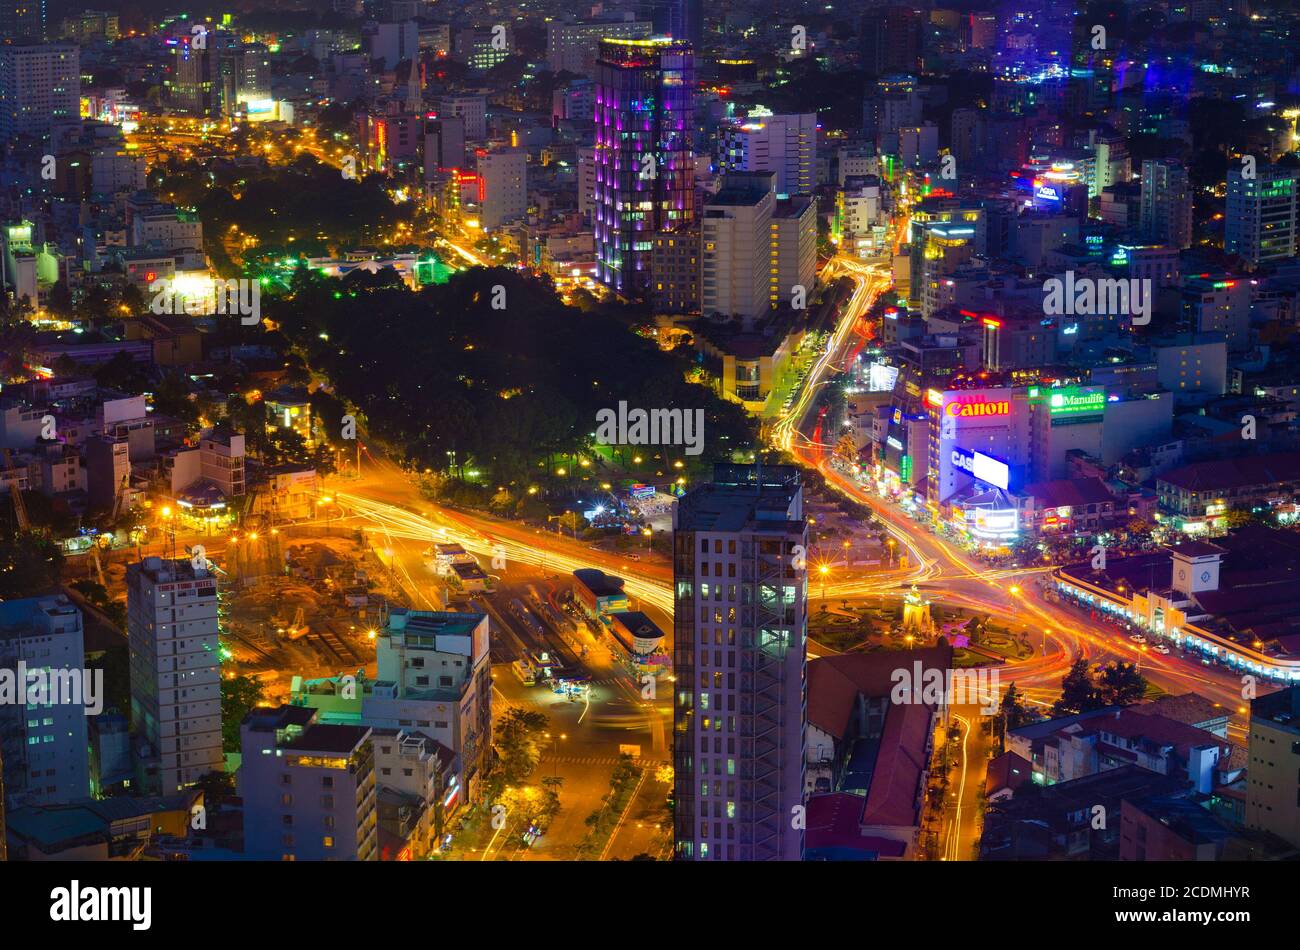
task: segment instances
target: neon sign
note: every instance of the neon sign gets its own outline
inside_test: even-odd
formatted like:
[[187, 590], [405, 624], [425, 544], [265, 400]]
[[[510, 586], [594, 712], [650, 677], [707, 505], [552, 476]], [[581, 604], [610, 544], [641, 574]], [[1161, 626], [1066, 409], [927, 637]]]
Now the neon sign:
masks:
[[948, 416], [961, 418], [1010, 415], [1010, 401], [988, 401], [981, 397], [964, 397], [947, 403], [942, 411]]

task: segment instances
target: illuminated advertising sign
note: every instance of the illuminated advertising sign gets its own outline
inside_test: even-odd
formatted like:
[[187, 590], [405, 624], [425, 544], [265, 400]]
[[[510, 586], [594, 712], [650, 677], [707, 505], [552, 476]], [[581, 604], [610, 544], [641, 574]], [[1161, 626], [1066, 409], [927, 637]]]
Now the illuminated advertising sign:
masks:
[[973, 513], [973, 519], [968, 512], [968, 524], [972, 533], [979, 538], [992, 541], [1001, 541], [1013, 538], [1018, 534], [1018, 513], [1015, 509], [995, 510], [976, 509]]
[[892, 392], [896, 383], [899, 371], [898, 367], [876, 362], [870, 363], [868, 376], [870, 392]]
[[963, 395], [954, 398], [943, 405], [943, 415], [958, 418], [997, 416], [1007, 416], [1011, 414], [1011, 400], [989, 400], [982, 395], [969, 396]]
[[1047, 391], [1047, 400], [1050, 416], [1054, 419], [1058, 417], [1097, 414], [1104, 412], [1106, 401], [1106, 393], [1103, 387], [1065, 387]]
[[954, 467], [971, 475], [977, 480], [1005, 490], [1009, 489], [1009, 467], [1006, 463], [977, 451], [969, 451], [955, 446], [951, 451], [951, 461]]

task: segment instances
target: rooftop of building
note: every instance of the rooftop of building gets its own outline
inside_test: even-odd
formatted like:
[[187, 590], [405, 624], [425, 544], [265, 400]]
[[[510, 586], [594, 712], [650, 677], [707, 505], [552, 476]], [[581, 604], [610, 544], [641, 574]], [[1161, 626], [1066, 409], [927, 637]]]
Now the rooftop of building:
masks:
[[1106, 733], [1127, 740], [1127, 748], [1173, 749], [1183, 761], [1187, 761], [1193, 748], [1213, 746], [1218, 748], [1224, 761], [1231, 755], [1232, 743], [1205, 730], [1175, 720], [1158, 713], [1140, 713], [1127, 709], [1121, 709], [1108, 716], [1095, 717], [1084, 722], [1078, 732], [1083, 735]]
[[1251, 703], [1251, 724], [1267, 722], [1273, 726], [1294, 734], [1300, 734], [1300, 686], [1292, 686], [1254, 699]]
[[1157, 476], [1159, 481], [1190, 492], [1225, 492], [1235, 489], [1300, 480], [1300, 452], [1282, 452], [1192, 463]]
[[245, 716], [241, 724], [254, 731], [268, 732], [281, 730], [293, 726], [304, 727], [310, 724], [317, 715], [317, 710], [311, 707], [286, 704], [276, 707], [263, 706], [252, 708]]
[[1009, 801], [992, 806], [1003, 812], [1018, 813], [1019, 817], [1047, 813], [1066, 814], [1086, 811], [1090, 816], [1095, 805], [1117, 805], [1122, 799], [1144, 795], [1172, 794], [1182, 791], [1185, 783], [1181, 779], [1153, 772], [1135, 765], [1126, 765], [1113, 769], [1100, 771], [1077, 779], [1039, 787], [1041, 794], [1032, 796], [1018, 796]]
[[991, 760], [988, 767], [985, 786], [987, 795], [991, 795], [1008, 788], [1013, 792], [1022, 785], [1032, 780], [1033, 766], [1031, 762], [1014, 752], [1008, 751]]
[[1300, 533], [1250, 523], [1211, 543], [1187, 541], [1161, 552], [1108, 559], [1104, 572], [1093, 569], [1087, 561], [1063, 567], [1062, 573], [1126, 598], [1136, 593], [1153, 591], [1177, 601], [1186, 596], [1171, 589], [1174, 569], [1170, 550], [1192, 557], [1221, 554], [1217, 589], [1200, 591], [1189, 596], [1199, 609], [1189, 608], [1199, 626], [1241, 643], [1277, 655], [1300, 654]]
[[1123, 807], [1135, 809], [1168, 828], [1180, 838], [1193, 844], [1221, 843], [1235, 833], [1194, 800], [1180, 795], [1150, 795], [1124, 799]]
[[620, 625], [637, 637], [645, 639], [654, 639], [664, 637], [663, 631], [644, 613], [640, 611], [625, 611], [611, 614], [610, 618], [616, 625]]
[[284, 744], [283, 748], [304, 752], [314, 752], [348, 754], [353, 752], [371, 735], [369, 726], [332, 723], [312, 722], [301, 733]]
[[1039, 508], [1082, 507], [1095, 504], [1114, 503], [1113, 497], [1100, 478], [1061, 479], [1038, 482], [1026, 485], [1020, 490], [1019, 495], [1034, 498]]
[[806, 195], [792, 195], [778, 198], [773, 214], [773, 218], [788, 219], [796, 219], [802, 217], [814, 202], [814, 197]]
[[707, 199], [705, 207], [712, 206], [727, 206], [746, 207], [755, 205], [774, 191], [775, 173], [751, 172], [749, 173], [729, 173], [724, 176], [721, 189], [715, 194]]
[[389, 615], [389, 623], [385, 633], [402, 633], [419, 636], [471, 636], [474, 631], [485, 618], [486, 614], [477, 612], [429, 611], [418, 611], [405, 608], [393, 608]]
[[902, 858], [907, 851], [903, 841], [863, 833], [866, 798], [848, 791], [811, 796], [808, 801], [806, 814], [805, 851], [810, 860], [824, 860], [839, 857], [862, 860], [881, 858]]
[[595, 597], [614, 597], [624, 594], [624, 581], [616, 576], [608, 574], [598, 569], [592, 568], [586, 568], [573, 571], [574, 578], [585, 587]]
[[20, 632], [30, 628], [33, 618], [38, 614], [44, 614], [48, 616], [71, 616], [79, 613], [77, 608], [64, 594], [50, 594], [32, 597], [0, 601], [0, 637], [9, 631]]
[[106, 840], [110, 833], [112, 823], [170, 811], [190, 811], [192, 803], [200, 793], [195, 789], [175, 795], [159, 797], [117, 797], [105, 799], [89, 799], [53, 805], [28, 806], [10, 810], [6, 816], [6, 829], [11, 836], [34, 845], [47, 854], [80, 844]]
[[850, 653], [817, 658], [809, 662], [807, 668], [807, 721], [833, 737], [844, 738], [859, 696], [888, 697], [895, 687], [894, 675], [899, 668], [912, 672], [915, 663], [920, 663], [922, 671], [938, 670], [946, 674], [951, 667], [952, 649], [947, 646], [934, 646], [910, 650], [868, 654]]
[[1231, 717], [1231, 710], [1197, 693], [1192, 692], [1178, 695], [1166, 695], [1152, 701], [1128, 707], [1129, 711], [1145, 715], [1154, 713], [1175, 721], [1191, 726]]
[[795, 524], [803, 524], [789, 520], [789, 513], [795, 499], [801, 492], [801, 476], [798, 469], [792, 466], [716, 465], [714, 473], [714, 481], [699, 486], [679, 500], [676, 515], [677, 530], [726, 533], [769, 528], [775, 531], [785, 531]]
[[[927, 750], [931, 735], [933, 707], [924, 703], [889, 703], [879, 736], [859, 736], [853, 741], [840, 790], [862, 795], [865, 801], [860, 818], [862, 826], [911, 827], [919, 821], [916, 790], [928, 768]], [[861, 696], [873, 699], [889, 696], [896, 686], [896, 673], [901, 668], [911, 673], [918, 663], [923, 671], [937, 669], [946, 673], [951, 667], [952, 650], [947, 644], [915, 650], [875, 654], [847, 654], [815, 659], [808, 664], [808, 721], [841, 742], [850, 734], [850, 724]]]
[[163, 558], [155, 556], [147, 556], [141, 561], [127, 566], [128, 583], [132, 577], [146, 576], [156, 584], [200, 580], [215, 580], [215, 575], [205, 568], [196, 568], [193, 561], [188, 557], [174, 558]]

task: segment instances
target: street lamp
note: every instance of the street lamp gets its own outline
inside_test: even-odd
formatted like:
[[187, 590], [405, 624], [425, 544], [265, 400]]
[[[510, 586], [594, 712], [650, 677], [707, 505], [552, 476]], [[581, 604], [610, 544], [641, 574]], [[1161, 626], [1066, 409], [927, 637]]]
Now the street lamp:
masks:
[[826, 580], [830, 570], [829, 564], [824, 563], [819, 566], [818, 570], [822, 580], [822, 600], [824, 601], [826, 597]]
[[558, 778], [558, 741], [567, 740], [567, 734], [559, 734], [557, 737], [549, 733], [544, 733], [545, 737], [552, 740], [553, 766], [553, 776]]

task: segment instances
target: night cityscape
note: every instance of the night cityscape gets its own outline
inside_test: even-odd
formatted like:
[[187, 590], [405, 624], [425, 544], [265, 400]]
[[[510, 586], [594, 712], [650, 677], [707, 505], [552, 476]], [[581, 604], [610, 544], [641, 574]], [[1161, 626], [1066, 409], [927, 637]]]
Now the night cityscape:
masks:
[[[138, 901], [114, 905], [107, 884], [183, 887], [207, 868], [291, 862], [654, 863], [932, 863], [926, 887], [996, 897], [1005, 874], [1058, 901], [1076, 892], [1026, 866], [1048, 862], [1089, 887], [1088, 911], [1100, 920], [1241, 925], [1282, 863], [1300, 856], [1300, 9], [1292, 0], [939, 0], [841, 3], [675, 0], [284, 0], [179, 6], [154, 0], [0, 0], [0, 862], [33, 890], [30, 917], [152, 925]], [[331, 880], [306, 867], [273, 878], [310, 903]], [[867, 887], [898, 886], [906, 869], [870, 868]], [[1134, 874], [1146, 862], [1198, 862], [1198, 870]]]

